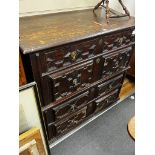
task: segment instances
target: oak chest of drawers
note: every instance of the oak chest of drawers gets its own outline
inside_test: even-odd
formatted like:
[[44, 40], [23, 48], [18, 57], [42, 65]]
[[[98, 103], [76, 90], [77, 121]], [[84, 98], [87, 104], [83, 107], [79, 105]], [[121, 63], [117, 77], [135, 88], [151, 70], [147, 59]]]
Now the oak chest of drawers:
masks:
[[43, 115], [44, 123], [49, 143], [52, 142], [73, 129], [89, 118], [104, 110], [116, 102], [119, 98], [119, 94], [126, 72], [129, 67], [129, 63], [132, 53], [132, 48], [134, 44], [134, 37], [133, 33], [134, 29], [134, 19], [132, 16], [129, 20], [128, 17], [116, 19], [111, 19], [109, 25], [104, 18], [104, 10], [98, 10], [95, 15], [91, 10], [84, 10], [82, 11], [77, 11], [73, 12], [52, 14], [20, 18], [20, 50], [24, 61], [27, 77], [32, 74], [34, 79], [37, 83], [41, 102], [41, 110]]

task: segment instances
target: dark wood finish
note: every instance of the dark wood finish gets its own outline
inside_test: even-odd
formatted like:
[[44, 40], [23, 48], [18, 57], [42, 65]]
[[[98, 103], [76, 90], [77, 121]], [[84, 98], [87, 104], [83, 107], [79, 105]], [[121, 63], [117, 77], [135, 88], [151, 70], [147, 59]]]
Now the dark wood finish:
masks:
[[117, 76], [116, 77], [111, 79], [107, 81], [104, 81], [104, 80], [98, 83], [97, 85], [93, 86], [87, 90], [79, 94], [73, 98], [67, 101], [60, 103], [59, 106], [48, 108], [44, 110], [43, 109], [46, 123], [49, 124], [55, 121], [62, 119], [67, 116], [68, 116], [76, 111], [82, 107], [87, 106], [88, 106], [87, 111], [88, 109], [87, 115], [88, 115], [94, 110], [90, 108], [94, 105], [90, 102], [95, 99], [101, 96], [105, 95], [111, 91], [122, 85], [122, 83], [124, 76], [123, 74]]
[[53, 135], [52, 134], [50, 135], [49, 136], [49, 139], [53, 138], [51, 137], [50, 136], [58, 136], [61, 135], [65, 133], [69, 130], [75, 127], [81, 122], [82, 122], [85, 117], [86, 119], [86, 107], [83, 108], [77, 112], [62, 121], [55, 123], [51, 125], [50, 124], [48, 128], [49, 130], [49, 134], [52, 127], [52, 130], [56, 132], [55, 133], [53, 132]]
[[134, 21], [135, 21], [133, 17], [130, 18], [126, 17], [118, 19], [111, 19], [110, 24], [110, 25], [106, 23], [105, 16], [105, 12], [98, 9], [95, 13], [95, 16], [93, 13], [92, 9], [88, 10], [78, 11], [71, 12], [50, 14], [46, 15], [41, 15], [37, 16], [27, 17], [20, 18], [20, 48], [22, 49], [23, 53], [31, 53], [35, 52], [39, 50], [44, 50], [51, 47], [58, 46], [64, 44], [82, 40], [85, 39], [90, 38], [101, 35], [111, 32], [121, 30], [127, 28], [134, 28]]
[[91, 10], [87, 10], [53, 14], [29, 17], [21, 18], [20, 21], [20, 48], [23, 54], [29, 54], [31, 64], [30, 64], [33, 74], [34, 79], [37, 83], [41, 101], [41, 109], [48, 138], [49, 143], [65, 134], [87, 119], [93, 116], [100, 111], [102, 111], [116, 102], [119, 98], [119, 94], [126, 72], [129, 67], [129, 62], [133, 51], [132, 48], [134, 44], [134, 37], [132, 33], [134, 29], [134, 18], [127, 19], [126, 17], [119, 19], [111, 19], [110, 25], [107, 24], [104, 18], [104, 10], [102, 15], [100, 8], [94, 15]]
[[112, 78], [112, 79], [105, 82], [97, 86], [98, 87], [98, 91], [97, 89], [98, 92], [98, 95], [105, 95], [106, 94], [115, 88], [116, 88], [122, 85], [123, 77], [124, 77], [122, 73], [121, 75], [117, 76], [118, 77]]
[[92, 73], [93, 61], [88, 61], [88, 62], [79, 66], [66, 70], [64, 70], [61, 72], [50, 75], [49, 76], [52, 85], [53, 91], [54, 100], [58, 100], [58, 99], [70, 94], [75, 91], [88, 85], [92, 82]]
[[134, 44], [134, 40], [133, 38], [134, 36], [132, 34], [132, 29], [127, 29], [129, 30], [125, 30], [114, 34], [111, 34], [104, 36], [103, 49], [104, 52], [109, 52], [107, 51], [115, 50], [119, 48], [123, 48], [127, 46], [132, 45], [133, 42]]
[[131, 52], [132, 48], [131, 47], [127, 47], [129, 48], [126, 48], [122, 50], [117, 51], [114, 53], [103, 56], [104, 61], [102, 73], [102, 77], [104, 77], [114, 74], [114, 73], [122, 70], [128, 66], [130, 58], [132, 54], [132, 50]]
[[19, 52], [19, 86], [25, 85], [27, 83], [24, 69], [22, 60], [21, 55]]
[[127, 71], [127, 75], [128, 75], [134, 78], [135, 78], [135, 47], [133, 45], [133, 53], [131, 57], [130, 63], [130, 67], [132, 67]]
[[[70, 68], [65, 69], [61, 71], [52, 74], [48, 73], [40, 79], [42, 79], [40, 84], [41, 90], [44, 95], [43, 96], [43, 100], [42, 105], [47, 105], [54, 101], [56, 101], [73, 93], [77, 91], [81, 90], [85, 87], [87, 87], [94, 82], [103, 78], [108, 78], [113, 75], [122, 71], [128, 67], [129, 60], [132, 53], [131, 47], [127, 47], [129, 48], [122, 49], [115, 52], [99, 54], [99, 55], [91, 60], [88, 61], [75, 66], [70, 65]], [[36, 80], [39, 78], [37, 75]]]
[[63, 103], [65, 104], [61, 104], [61, 105], [54, 108], [49, 109], [46, 111], [45, 112], [46, 117], [45, 115], [45, 117], [47, 121], [48, 124], [54, 121], [60, 120], [61, 119], [69, 115], [75, 111], [75, 110], [80, 108], [81, 105], [85, 104], [90, 100], [89, 97], [92, 94], [89, 94], [89, 91], [87, 91], [79, 95], [71, 100], [68, 100], [70, 101]]
[[42, 61], [39, 63], [41, 63], [41, 67], [42, 73], [51, 72], [52, 72], [55, 70], [61, 69], [71, 65], [74, 64], [78, 64], [78, 63], [93, 57], [94, 56], [99, 52], [100, 54], [102, 51], [102, 46], [103, 40], [101, 39], [96, 38], [88, 41], [81, 42], [77, 44], [73, 44], [71, 47], [66, 45], [61, 48], [58, 48], [47, 50], [47, 52], [41, 53], [41, 55], [40, 57]]
[[95, 101], [96, 104], [96, 108], [95, 112], [98, 112], [105, 109], [106, 108], [110, 106], [110, 105], [118, 100], [119, 89], [116, 89], [116, 90], [107, 95], [102, 97]]

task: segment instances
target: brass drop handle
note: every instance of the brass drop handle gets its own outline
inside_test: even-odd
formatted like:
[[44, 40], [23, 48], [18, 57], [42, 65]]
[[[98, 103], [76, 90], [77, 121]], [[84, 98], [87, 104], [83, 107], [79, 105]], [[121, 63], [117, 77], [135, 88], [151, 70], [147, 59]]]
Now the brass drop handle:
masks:
[[77, 52], [75, 51], [73, 51], [73, 53], [72, 51], [70, 55], [72, 60], [75, 61], [77, 56]]

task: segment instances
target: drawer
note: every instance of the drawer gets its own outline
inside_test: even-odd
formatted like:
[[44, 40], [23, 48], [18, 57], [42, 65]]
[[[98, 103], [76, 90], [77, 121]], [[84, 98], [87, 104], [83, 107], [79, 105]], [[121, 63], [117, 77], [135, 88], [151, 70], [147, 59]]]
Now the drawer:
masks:
[[52, 89], [53, 95], [53, 101], [61, 99], [61, 98], [71, 94], [72, 93], [78, 90], [79, 90], [84, 87], [89, 85], [92, 81], [92, 73], [93, 61], [88, 61], [90, 62], [84, 63], [76, 67], [71, 68], [67, 70], [63, 70], [62, 72], [57, 72], [59, 73], [52, 74], [48, 76], [49, 78], [50, 85], [52, 85], [53, 91]]
[[123, 74], [122, 74], [114, 78], [112, 78], [112, 79], [102, 83], [103, 84], [99, 84], [97, 87], [99, 97], [100, 95], [104, 95], [111, 91], [112, 90], [113, 90], [118, 87], [122, 85], [123, 81]]
[[104, 55], [102, 56], [104, 60], [102, 73], [102, 78], [104, 78], [121, 71], [128, 67], [129, 61], [132, 54], [132, 47], [128, 47], [128, 48], [123, 49], [113, 53], [106, 55]]
[[86, 111], [87, 107], [85, 107], [83, 108], [72, 115], [68, 117], [64, 120], [48, 126], [48, 138], [49, 140], [54, 137], [59, 136], [64, 134], [71, 129], [75, 127], [85, 119], [86, 115]]
[[88, 90], [77, 95], [73, 98], [68, 101], [63, 102], [59, 105], [55, 107], [52, 107], [48, 109], [43, 112], [44, 113], [44, 117], [46, 121], [47, 124], [51, 123], [60, 119], [62, 119], [69, 115], [78, 109], [82, 107], [97, 96], [95, 87], [93, 87]]
[[76, 111], [86, 104], [92, 99], [94, 98], [95, 94], [95, 89], [92, 88], [87, 91], [82, 93], [71, 99], [70, 100], [63, 103], [60, 104], [62, 105], [59, 105], [53, 108], [47, 109], [49, 110], [44, 111], [44, 116], [47, 124], [51, 123], [55, 121], [57, 121], [61, 119], [63, 119], [67, 116], [68, 116], [75, 111]]
[[72, 44], [68, 46], [61, 47], [51, 50], [47, 51], [42, 54], [41, 55], [40, 59], [42, 60], [40, 61], [42, 70], [43, 73], [50, 72], [57, 70], [61, 68], [61, 69], [71, 65], [76, 64], [83, 60], [85, 60], [92, 57], [97, 53], [101, 53], [102, 52], [102, 48], [103, 40], [98, 37], [94, 39], [86, 41], [83, 41], [79, 43]]
[[122, 48], [126, 46], [131, 45], [132, 41], [133, 43], [133, 38], [132, 31], [134, 30], [125, 30], [123, 31], [111, 34], [108, 35], [103, 37], [103, 52], [107, 52], [111, 50], [115, 50], [119, 48]]
[[97, 112], [105, 109], [111, 105], [118, 100], [119, 90], [121, 89], [117, 89], [107, 95], [102, 97], [95, 101], [96, 105], [96, 109], [95, 112]]

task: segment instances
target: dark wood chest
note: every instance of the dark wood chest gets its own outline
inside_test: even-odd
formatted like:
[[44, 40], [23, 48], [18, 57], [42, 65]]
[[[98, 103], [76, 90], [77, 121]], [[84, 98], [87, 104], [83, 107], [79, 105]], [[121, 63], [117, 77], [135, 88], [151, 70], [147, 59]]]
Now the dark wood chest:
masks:
[[134, 37], [133, 33], [134, 29], [134, 17], [128, 18], [128, 17], [116, 19], [111, 19], [109, 24], [107, 24], [104, 15], [104, 11], [98, 10], [95, 15], [91, 10], [82, 10], [84, 11], [79, 11], [64, 13], [52, 14], [37, 16], [20, 18], [20, 50], [26, 66], [32, 71], [27, 73], [27, 77], [32, 73], [34, 79], [37, 83], [41, 101], [41, 110], [42, 112], [47, 135], [49, 142], [51, 142], [65, 134], [89, 118], [104, 110], [116, 102], [119, 98], [119, 94], [126, 72], [129, 67], [129, 62], [132, 55], [132, 48], [134, 45]]

